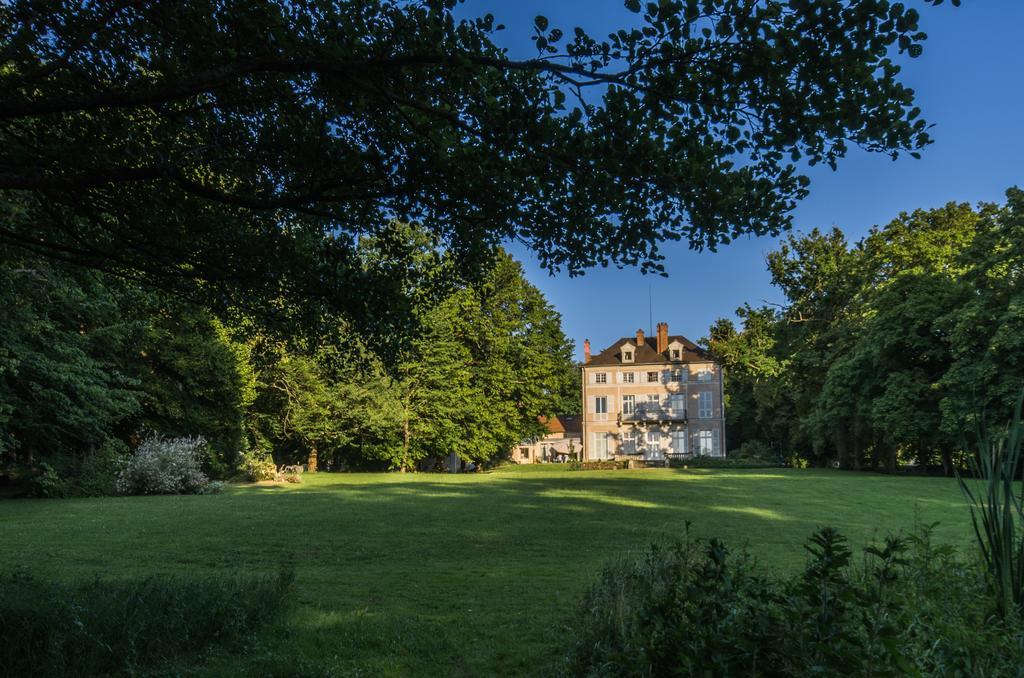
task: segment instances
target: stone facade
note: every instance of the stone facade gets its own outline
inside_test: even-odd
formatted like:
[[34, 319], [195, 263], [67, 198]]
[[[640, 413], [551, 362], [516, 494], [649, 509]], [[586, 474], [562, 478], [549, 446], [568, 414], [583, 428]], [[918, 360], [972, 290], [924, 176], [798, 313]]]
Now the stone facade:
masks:
[[583, 461], [614, 460], [642, 460], [646, 462], [662, 462], [672, 457], [711, 456], [724, 457], [726, 448], [723, 403], [723, 376], [721, 366], [705, 351], [683, 336], [669, 335], [667, 323], [659, 323], [656, 336], [649, 338], [640, 330], [632, 337], [622, 338], [597, 355], [590, 356], [589, 340], [584, 343], [585, 360], [582, 369], [583, 412], [582, 431]]

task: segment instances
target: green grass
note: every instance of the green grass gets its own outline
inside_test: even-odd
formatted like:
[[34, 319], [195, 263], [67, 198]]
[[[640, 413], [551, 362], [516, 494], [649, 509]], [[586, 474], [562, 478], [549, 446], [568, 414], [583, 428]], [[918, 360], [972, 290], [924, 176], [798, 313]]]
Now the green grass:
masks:
[[969, 517], [955, 480], [885, 476], [816, 470], [669, 470], [569, 472], [549, 465], [465, 475], [339, 474], [306, 475], [304, 485], [239, 486], [222, 495], [56, 500], [0, 501], [0, 569], [23, 566], [43, 575], [66, 579], [138, 577], [149, 574], [273, 573], [284, 563], [295, 566], [297, 605], [287, 624], [264, 631], [241, 653], [209, 656], [204, 671], [211, 674], [292, 675], [442, 675], [535, 674], [547, 667], [561, 646], [567, 612], [606, 560], [641, 548], [656, 538], [678, 536], [688, 519], [696, 536], [719, 536], [732, 545], [748, 544], [765, 569], [798, 568], [804, 561], [801, 544], [817, 525], [836, 525], [856, 546], [920, 523], [940, 522], [935, 539], [970, 548]]

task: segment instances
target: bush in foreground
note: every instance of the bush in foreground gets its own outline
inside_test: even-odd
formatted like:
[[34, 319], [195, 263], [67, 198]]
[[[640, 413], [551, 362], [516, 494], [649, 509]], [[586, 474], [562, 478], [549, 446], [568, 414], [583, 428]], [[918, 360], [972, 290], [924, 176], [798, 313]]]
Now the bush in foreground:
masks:
[[287, 604], [294, 574], [283, 572], [276, 576], [222, 578], [188, 581], [164, 577], [125, 582], [95, 581], [86, 585], [73, 586], [47, 581], [22, 573], [0, 574], [0, 676], [66, 676], [132, 674], [186, 656], [190, 659], [210, 646], [233, 640], [279, 616]]
[[747, 554], [731, 555], [719, 541], [655, 545], [638, 559], [609, 565], [584, 598], [571, 625], [574, 640], [558, 669], [563, 675], [614, 676], [685, 675], [1017, 675], [1024, 646], [1024, 623], [995, 616], [995, 605], [977, 566], [957, 560], [951, 549], [932, 546], [927, 530], [910, 539], [890, 537], [883, 546], [867, 548], [863, 562], [855, 565], [844, 537], [827, 527], [814, 534], [808, 543], [809, 559], [802, 575], [775, 578], [759, 574]]

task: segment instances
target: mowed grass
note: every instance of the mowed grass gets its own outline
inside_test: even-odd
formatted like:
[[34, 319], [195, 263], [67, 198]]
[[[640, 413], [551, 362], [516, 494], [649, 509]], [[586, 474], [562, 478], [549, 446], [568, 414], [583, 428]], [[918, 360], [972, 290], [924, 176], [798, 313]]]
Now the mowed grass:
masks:
[[914, 524], [938, 522], [936, 539], [970, 548], [970, 518], [954, 479], [897, 477], [818, 470], [668, 470], [568, 472], [557, 466], [537, 466], [480, 474], [309, 474], [302, 485], [236, 486], [223, 495], [59, 500], [11, 500], [0, 502], [0, 568], [23, 567], [64, 580], [137, 577], [153, 573], [273, 572], [283, 565], [293, 566], [297, 576], [295, 609], [285, 625], [268, 629], [241, 649], [222, 651], [200, 661], [199, 673], [267, 675], [452, 675], [537, 674], [549, 667], [570, 630], [565, 626], [574, 603], [605, 561], [638, 551], [653, 540], [680, 536], [689, 520], [693, 536], [718, 536], [734, 546], [747, 545], [765, 570], [796, 569], [804, 563], [803, 542], [818, 525], [837, 525], [855, 545], [864, 545], [891, 532], [913, 530]]

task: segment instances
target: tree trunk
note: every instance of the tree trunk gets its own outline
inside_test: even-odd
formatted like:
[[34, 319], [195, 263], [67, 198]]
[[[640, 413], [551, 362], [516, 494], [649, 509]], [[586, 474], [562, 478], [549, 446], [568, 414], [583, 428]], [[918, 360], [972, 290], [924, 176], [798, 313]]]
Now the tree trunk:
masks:
[[851, 468], [850, 457], [850, 437], [847, 429], [843, 428], [837, 430], [835, 443], [837, 452], [837, 460], [840, 468], [847, 469]]
[[400, 471], [404, 473], [406, 470], [406, 466], [409, 462], [410, 456], [410, 446], [411, 438], [409, 416], [409, 407], [407, 402], [403, 410], [403, 459], [400, 465]]
[[885, 450], [886, 456], [885, 472], [889, 474], [895, 474], [897, 470], [897, 452], [895, 446], [887, 446]]
[[946, 477], [953, 475], [953, 464], [951, 451], [946, 450], [941, 451], [941, 458], [944, 474]]
[[317, 451], [315, 447], [312, 447], [308, 453], [307, 458], [307, 472], [316, 472], [318, 464], [318, 455]]

